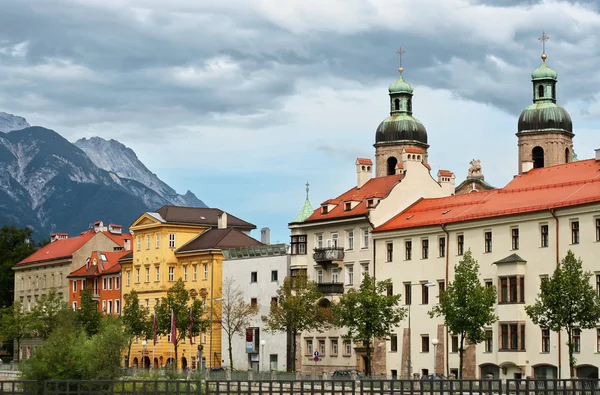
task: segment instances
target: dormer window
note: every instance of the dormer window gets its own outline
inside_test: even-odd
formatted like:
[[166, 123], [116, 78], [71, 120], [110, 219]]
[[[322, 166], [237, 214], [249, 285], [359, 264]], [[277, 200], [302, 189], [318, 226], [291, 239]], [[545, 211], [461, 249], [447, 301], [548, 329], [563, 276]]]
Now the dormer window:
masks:
[[328, 212], [328, 207], [329, 206], [325, 205], [323, 206], [322, 207], [322, 214], [327, 214]]
[[346, 202], [345, 205], [345, 211], [350, 211], [352, 208], [351, 202]]
[[374, 205], [374, 199], [368, 199], [367, 202], [367, 207], [373, 207]]

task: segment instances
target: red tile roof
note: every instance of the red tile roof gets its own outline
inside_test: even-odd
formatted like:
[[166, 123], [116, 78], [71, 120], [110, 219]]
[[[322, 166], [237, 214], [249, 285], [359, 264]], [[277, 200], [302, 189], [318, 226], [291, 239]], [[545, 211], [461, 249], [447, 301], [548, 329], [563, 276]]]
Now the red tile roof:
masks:
[[422, 199], [374, 230], [377, 232], [459, 222], [469, 220], [532, 212], [596, 202], [600, 202], [600, 162], [592, 159], [532, 170], [516, 177], [504, 188], [447, 197]]
[[[96, 235], [95, 230], [89, 230], [82, 233], [78, 236], [57, 240], [42, 247], [32, 254], [18, 263], [20, 265], [38, 262], [49, 261], [59, 259], [65, 259], [71, 257], [74, 252], [78, 250]], [[124, 245], [124, 240], [129, 239], [131, 240], [131, 235], [129, 234], [116, 235], [109, 232], [102, 232], [114, 242], [123, 247]]]
[[[338, 218], [350, 217], [364, 215], [368, 214], [366, 200], [370, 198], [383, 198], [388, 195], [392, 188], [402, 180], [403, 174], [372, 178], [368, 181], [360, 188], [354, 187], [336, 198], [327, 200], [322, 204], [337, 204], [326, 214], [322, 214], [321, 207], [315, 210], [311, 216], [307, 218], [304, 222], [327, 220]], [[346, 211], [343, 203], [349, 201], [358, 201], [360, 203], [350, 210]]]
[[438, 173], [439, 176], [447, 177], [451, 177], [454, 176], [454, 173], [448, 170], [439, 170]]
[[424, 152], [423, 149], [422, 149], [418, 147], [404, 147], [404, 149], [407, 153], [416, 154], [420, 154]]
[[96, 252], [91, 255], [98, 255], [98, 259], [102, 253], [108, 260], [100, 262], [100, 258], [97, 262], [97, 266], [92, 264], [92, 257], [90, 257], [90, 261], [88, 265], [84, 265], [80, 268], [69, 274], [68, 277], [92, 277], [107, 274], [119, 273], [121, 270], [121, 266], [118, 260], [131, 252], [129, 251], [119, 251], [115, 252]]
[[371, 159], [365, 158], [357, 158], [357, 164], [364, 165], [371, 165], [373, 164]]

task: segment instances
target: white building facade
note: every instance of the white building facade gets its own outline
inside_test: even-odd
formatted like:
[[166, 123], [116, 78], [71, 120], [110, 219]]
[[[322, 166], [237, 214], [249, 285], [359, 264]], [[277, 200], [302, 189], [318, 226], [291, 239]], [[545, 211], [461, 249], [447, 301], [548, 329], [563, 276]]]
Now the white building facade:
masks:
[[[238, 287], [247, 302], [258, 305], [258, 313], [250, 319], [250, 324], [243, 335], [234, 335], [232, 341], [232, 348], [233, 366], [235, 370], [274, 371], [286, 371], [287, 364], [288, 337], [286, 333], [270, 333], [265, 330], [261, 317], [269, 314], [271, 303], [277, 303], [277, 291], [289, 274], [290, 258], [285, 244], [274, 244], [261, 246], [223, 250], [224, 259], [222, 267], [222, 273], [223, 283], [233, 278], [233, 286]], [[222, 329], [222, 366], [232, 367], [229, 357], [227, 332]]]

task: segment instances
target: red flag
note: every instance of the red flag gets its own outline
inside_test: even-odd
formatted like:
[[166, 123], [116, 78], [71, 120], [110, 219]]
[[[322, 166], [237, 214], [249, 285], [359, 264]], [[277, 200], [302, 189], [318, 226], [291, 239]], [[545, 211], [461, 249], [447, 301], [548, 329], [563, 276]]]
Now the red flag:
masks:
[[176, 324], [176, 320], [173, 309], [172, 311], [171, 326], [171, 340], [174, 345], [176, 345], [177, 341], [176, 342], [177, 335]]
[[193, 322], [193, 312], [192, 308], [190, 308], [189, 331], [190, 345], [192, 344]]
[[157, 341], [157, 327], [156, 314], [154, 314], [153, 323], [153, 344], [156, 345]]

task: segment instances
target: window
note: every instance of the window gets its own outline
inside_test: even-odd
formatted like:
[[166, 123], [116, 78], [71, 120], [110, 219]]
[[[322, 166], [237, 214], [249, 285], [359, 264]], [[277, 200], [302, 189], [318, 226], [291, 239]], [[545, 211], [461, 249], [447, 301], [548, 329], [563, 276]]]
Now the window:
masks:
[[444, 292], [445, 290], [445, 281], [443, 280], [439, 280], [438, 283], [438, 294], [440, 294]]
[[137, 239], [137, 251], [140, 251], [141, 249], [141, 236], [138, 236]]
[[257, 299], [258, 298], [251, 298], [251, 306], [256, 308], [258, 306]]
[[348, 230], [346, 234], [347, 236], [347, 249], [349, 250], [353, 250], [354, 248], [354, 231], [352, 230]]
[[108, 288], [107, 279], [106, 277], [102, 279], [103, 281], [103, 285], [102, 289], [104, 290], [107, 290]]
[[204, 280], [208, 280], [208, 264], [204, 263], [206, 264], [203, 264], [203, 270]]
[[596, 335], [597, 339], [596, 350], [597, 353], [600, 353], [600, 328], [596, 328]]
[[422, 239], [422, 259], [428, 259], [428, 247], [429, 249], [428, 239]]
[[120, 288], [120, 278], [121, 277], [117, 276], [114, 278], [115, 284], [115, 290], [119, 290]]
[[73, 310], [77, 310], [77, 303], [75, 300], [72, 304], [72, 306]]
[[457, 353], [459, 350], [459, 341], [458, 336], [454, 335], [451, 338], [451, 352], [453, 353]]
[[116, 299], [115, 298], [114, 305], [114, 313], [116, 314], [120, 314], [120, 300]]
[[271, 273], [271, 281], [273, 282], [277, 282], [278, 280], [278, 271], [276, 270], [272, 270]]
[[463, 255], [464, 253], [464, 235], [460, 234], [462, 235], [457, 235], [457, 255]]
[[548, 234], [549, 230], [548, 225], [541, 225], [540, 230], [540, 238], [541, 238], [540, 242], [540, 246], [543, 247], [548, 247], [549, 241]]
[[541, 349], [542, 353], [549, 353], [550, 351], [550, 330], [548, 329], [542, 329], [542, 340]]
[[305, 255], [306, 253], [306, 235], [293, 235], [295, 236], [291, 236], [291, 254], [294, 255]]
[[188, 268], [187, 266], [183, 266], [183, 280], [186, 281], [187, 281], [188, 273]]
[[499, 303], [524, 303], [524, 294], [525, 282], [523, 276], [509, 276], [507, 277], [499, 277], [500, 283], [500, 288]]
[[270, 368], [271, 371], [278, 371], [278, 355], [276, 354], [270, 354], [269, 360]]
[[158, 232], [155, 236], [155, 247], [157, 250], [160, 246], [160, 235]]
[[317, 283], [323, 283], [323, 270], [321, 269], [317, 269], [316, 274], [317, 279]]
[[311, 339], [307, 339], [305, 340], [306, 348], [306, 355], [312, 355], [313, 353], [313, 340]]
[[484, 233], [485, 242], [484, 249], [485, 247], [485, 252], [488, 253], [492, 252], [492, 232], [490, 231]]
[[278, 298], [276, 297], [272, 297], [271, 300], [271, 306], [275, 306], [276, 307], [278, 303]]
[[352, 344], [350, 340], [344, 340], [344, 347], [345, 355], [351, 355], [352, 353]]
[[318, 340], [319, 349], [318, 350], [321, 355], [325, 355], [326, 353], [326, 347], [325, 340], [323, 339], [319, 339], [321, 340]]
[[323, 248], [323, 235], [320, 233], [315, 235], [316, 239], [315, 245], [316, 243], [317, 248]]
[[540, 98], [544, 98], [544, 87], [543, 85], [539, 85], [538, 88], [538, 97]]
[[102, 312], [106, 312], [106, 300], [103, 300], [102, 303]]
[[257, 281], [257, 272], [251, 272], [251, 281], [252, 283], [256, 283]]
[[517, 228], [513, 228], [511, 229], [512, 241], [512, 250], [518, 250], [519, 248], [519, 229]]
[[486, 353], [490, 353], [493, 352], [493, 333], [492, 329], [486, 329], [485, 332], [485, 351]]
[[169, 267], [168, 270], [168, 277], [170, 282], [173, 282], [174, 280], [174, 267]]
[[446, 239], [445, 237], [441, 237], [438, 239], [439, 247], [439, 257], [445, 257], [446, 253]]
[[362, 243], [363, 243], [362, 246], [363, 249], [367, 249], [369, 248], [370, 236], [370, 232], [368, 228], [365, 228], [361, 231], [363, 232]]
[[197, 281], [197, 265], [193, 265], [193, 281]]
[[108, 307], [107, 312], [108, 314], [112, 314], [113, 301], [111, 300], [109, 300], [108, 303]]
[[404, 286], [405, 295], [404, 302], [405, 300], [405, 305], [410, 305], [412, 301], [412, 296], [411, 294], [412, 288], [410, 283], [405, 283]]
[[392, 242], [388, 242], [387, 244], [386, 242], [387, 261], [388, 262], [392, 262], [393, 260], [393, 244]]
[[596, 241], [600, 241], [600, 218], [598, 218], [595, 220], [596, 232]]
[[412, 258], [412, 241], [410, 240], [406, 240], [405, 243], [405, 260], [411, 260]]
[[140, 270], [138, 267], [136, 270], [136, 283], [140, 283]]
[[160, 281], [160, 267], [156, 266], [158, 267], [155, 267], [155, 281]]
[[572, 221], [571, 224], [571, 243], [574, 244], [579, 244], [579, 221]]
[[488, 288], [492, 287], [493, 285], [493, 281], [491, 280], [485, 280], [485, 287]]
[[339, 246], [339, 234], [336, 232], [332, 233], [331, 234], [331, 247], [336, 248]]
[[339, 351], [338, 339], [331, 339], [330, 343], [331, 351], [331, 355], [337, 355]]
[[147, 267], [145, 269], [145, 274], [146, 280], [144, 281], [149, 282], [150, 282], [150, 269], [151, 268]]
[[74, 280], [73, 279], [72, 284], [73, 293], [77, 292], [77, 282], [78, 281]]
[[332, 283], [338, 283], [339, 281], [339, 270], [336, 268], [332, 268], [331, 277]]
[[600, 274], [596, 274], [596, 289], [599, 296], [600, 296]]
[[353, 285], [354, 279], [354, 275], [353, 266], [347, 266], [347, 284], [349, 285]]
[[151, 237], [152, 236], [148, 235], [146, 237], [146, 249], [148, 250], [150, 249], [151, 241]]
[[422, 304], [428, 304], [429, 300], [429, 288], [426, 283], [422, 283], [424, 284], [421, 284], [422, 292]]
[[131, 283], [131, 273], [132, 272], [128, 271], [126, 273], [126, 285], [129, 287]]
[[170, 233], [169, 236], [169, 248], [175, 248], [176, 242], [175, 236], [177, 236], [173, 233]]
[[396, 334], [392, 334], [391, 336], [390, 343], [390, 351], [393, 352], [397, 352], [398, 350], [398, 338]]
[[574, 347], [573, 352], [578, 353], [580, 353], [581, 349], [581, 329], [577, 328], [574, 328], [573, 331], [572, 335], [572, 339]]
[[500, 323], [500, 351], [525, 351], [525, 324], [513, 323]]
[[426, 353], [430, 352], [429, 351], [429, 336], [427, 335], [421, 335], [421, 352]]
[[364, 264], [361, 264], [361, 282], [369, 272], [369, 267], [368, 263]]

